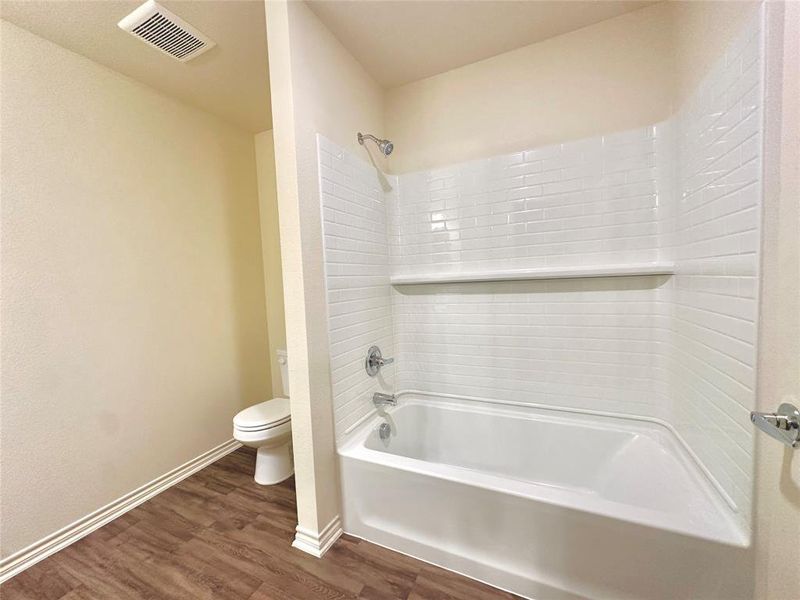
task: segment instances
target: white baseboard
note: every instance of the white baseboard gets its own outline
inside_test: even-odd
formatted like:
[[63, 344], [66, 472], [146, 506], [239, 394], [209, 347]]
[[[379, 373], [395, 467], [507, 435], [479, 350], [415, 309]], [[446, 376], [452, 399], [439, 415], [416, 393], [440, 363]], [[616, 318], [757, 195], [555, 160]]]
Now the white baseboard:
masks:
[[296, 535], [294, 540], [292, 546], [316, 557], [321, 558], [333, 544], [343, 533], [340, 516], [336, 515], [321, 532], [317, 533], [310, 530], [299, 525], [296, 528]]
[[193, 459], [65, 527], [0, 561], [0, 583], [3, 582], [63, 548], [73, 543], [147, 500], [240, 447], [240, 443], [232, 439]]

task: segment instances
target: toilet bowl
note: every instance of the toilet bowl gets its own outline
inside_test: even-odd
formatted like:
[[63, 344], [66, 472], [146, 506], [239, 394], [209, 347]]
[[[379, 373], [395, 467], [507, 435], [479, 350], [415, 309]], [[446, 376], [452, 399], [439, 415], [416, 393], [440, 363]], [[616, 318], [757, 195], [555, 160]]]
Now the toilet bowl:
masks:
[[[291, 423], [289, 399], [280, 397], [268, 400], [252, 406], [238, 413], [233, 420], [233, 435], [235, 439], [246, 446], [257, 448], [257, 454], [254, 478], [257, 483], [263, 485], [275, 484], [285, 480], [293, 474], [293, 463], [291, 449]], [[284, 393], [288, 393], [288, 377], [286, 352], [278, 349], [278, 361], [281, 368], [281, 377]]]

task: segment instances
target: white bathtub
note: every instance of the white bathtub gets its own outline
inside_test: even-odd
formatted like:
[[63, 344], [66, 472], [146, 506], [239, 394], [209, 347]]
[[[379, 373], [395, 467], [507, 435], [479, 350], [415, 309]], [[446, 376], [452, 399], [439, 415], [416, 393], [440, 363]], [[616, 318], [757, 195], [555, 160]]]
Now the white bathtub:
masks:
[[[749, 597], [750, 556], [747, 534], [739, 527], [732, 511], [669, 427], [650, 421], [464, 399], [445, 398], [408, 393], [400, 394], [398, 406], [360, 426], [340, 449], [344, 505], [344, 529], [349, 533], [527, 597], [542, 600], [576, 598], [724, 600]], [[379, 439], [377, 427], [388, 420], [393, 432], [387, 441]]]

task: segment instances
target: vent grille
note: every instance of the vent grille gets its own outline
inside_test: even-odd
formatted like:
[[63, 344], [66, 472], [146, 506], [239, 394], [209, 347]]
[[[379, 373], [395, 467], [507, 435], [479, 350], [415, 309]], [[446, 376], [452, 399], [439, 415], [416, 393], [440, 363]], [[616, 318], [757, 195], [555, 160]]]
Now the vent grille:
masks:
[[201, 54], [215, 45], [209, 38], [187, 23], [169, 11], [152, 0], [149, 0], [118, 23], [119, 27], [154, 47], [180, 61], [185, 62]]

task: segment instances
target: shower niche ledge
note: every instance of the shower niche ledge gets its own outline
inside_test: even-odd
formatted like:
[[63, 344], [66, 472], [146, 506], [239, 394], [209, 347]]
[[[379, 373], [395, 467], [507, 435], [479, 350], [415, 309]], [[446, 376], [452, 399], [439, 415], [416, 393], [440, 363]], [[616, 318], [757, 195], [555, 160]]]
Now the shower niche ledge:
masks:
[[487, 282], [531, 280], [645, 276], [658, 275], [672, 275], [674, 271], [674, 263], [661, 261], [637, 263], [542, 267], [525, 269], [499, 269], [475, 271], [437, 272], [392, 275], [390, 279], [391, 285], [437, 284], [448, 283]]

